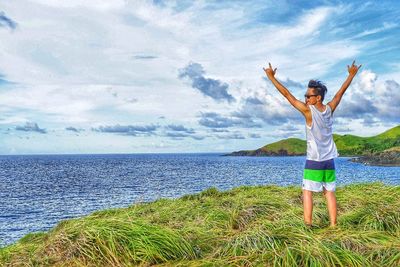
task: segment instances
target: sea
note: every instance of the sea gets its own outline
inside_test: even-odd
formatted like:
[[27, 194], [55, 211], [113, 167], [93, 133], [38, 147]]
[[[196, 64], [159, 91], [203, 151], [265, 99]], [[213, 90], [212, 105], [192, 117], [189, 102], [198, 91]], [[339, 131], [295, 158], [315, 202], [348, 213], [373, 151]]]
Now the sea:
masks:
[[[10, 245], [25, 235], [32, 232], [47, 231], [63, 220], [85, 216], [95, 211], [110, 208], [126, 207], [139, 202], [149, 202], [161, 198], [178, 198], [184, 195], [197, 193], [214, 186], [221, 191], [244, 185], [250, 186], [257, 185], [301, 186], [305, 157], [247, 157], [221, 156], [225, 153], [183, 153], [181, 154], [133, 154], [69, 155], [24, 155], [0, 156], [0, 247]], [[380, 181], [389, 185], [400, 185], [400, 167], [387, 167], [369, 166], [352, 162], [346, 156], [335, 159], [338, 187], [348, 184]]]

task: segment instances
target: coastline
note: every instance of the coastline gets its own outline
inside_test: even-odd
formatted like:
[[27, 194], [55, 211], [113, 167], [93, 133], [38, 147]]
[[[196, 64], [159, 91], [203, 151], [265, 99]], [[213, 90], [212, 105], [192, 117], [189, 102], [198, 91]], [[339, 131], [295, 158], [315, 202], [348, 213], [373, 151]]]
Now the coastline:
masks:
[[391, 148], [378, 153], [375, 153], [370, 155], [366, 155], [360, 156], [356, 158], [351, 159], [352, 162], [360, 163], [366, 165], [375, 166], [396, 167], [400, 166], [400, 147], [396, 145], [396, 147]]

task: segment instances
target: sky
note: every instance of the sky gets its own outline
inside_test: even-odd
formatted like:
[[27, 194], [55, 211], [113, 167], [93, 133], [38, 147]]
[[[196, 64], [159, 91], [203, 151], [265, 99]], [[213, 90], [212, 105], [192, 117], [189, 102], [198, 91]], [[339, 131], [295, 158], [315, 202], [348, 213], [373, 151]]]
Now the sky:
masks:
[[269, 143], [292, 137], [305, 139], [305, 122], [303, 116], [287, 102], [267, 78], [263, 69], [270, 62], [277, 71], [276, 76], [298, 99], [303, 100], [309, 79], [318, 79], [325, 83], [328, 89], [325, 103], [331, 99], [348, 76], [347, 67], [354, 60], [362, 66], [334, 114], [334, 133], [367, 136], [378, 134], [400, 124], [400, 24], [400, 2], [396, 1], [142, 1], [118, 0], [108, 1], [0, 0], [0, 154], [157, 153], [181, 153], [230, 152], [240, 150], [256, 149]]

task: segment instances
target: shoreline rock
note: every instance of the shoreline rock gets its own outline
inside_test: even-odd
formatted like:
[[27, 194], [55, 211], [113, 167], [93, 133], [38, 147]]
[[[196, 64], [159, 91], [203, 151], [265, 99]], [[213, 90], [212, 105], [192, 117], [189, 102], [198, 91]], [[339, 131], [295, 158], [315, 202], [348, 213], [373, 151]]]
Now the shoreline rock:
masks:
[[366, 165], [377, 166], [384, 166], [393, 167], [400, 166], [400, 146], [398, 146], [382, 151], [384, 152], [375, 153], [371, 155], [368, 155], [350, 159], [350, 161], [357, 163], [361, 163]]
[[259, 149], [252, 151], [248, 151], [244, 150], [232, 152], [233, 153], [224, 154], [221, 156], [303, 156], [307, 154], [303, 153], [291, 153], [284, 149], [281, 149], [275, 152], [276, 151], [269, 151], [261, 149]]

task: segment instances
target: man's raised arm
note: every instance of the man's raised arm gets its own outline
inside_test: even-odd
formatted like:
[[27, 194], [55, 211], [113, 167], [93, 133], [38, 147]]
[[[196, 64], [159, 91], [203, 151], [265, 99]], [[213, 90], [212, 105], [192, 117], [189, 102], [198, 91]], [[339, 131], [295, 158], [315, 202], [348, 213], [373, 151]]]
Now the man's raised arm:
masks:
[[308, 108], [306, 104], [300, 101], [293, 96], [286, 87], [283, 86], [274, 76], [276, 72], [277, 68], [273, 69], [271, 65], [271, 63], [269, 63], [269, 68], [265, 69], [266, 68], [263, 68], [267, 76], [278, 90], [290, 103], [293, 106], [298, 110], [304, 115], [308, 110]]
[[351, 83], [353, 79], [362, 65], [357, 66], [356, 64], [355, 66], [355, 60], [354, 60], [351, 66], [348, 66], [347, 65], [349, 74], [347, 78], [339, 90], [331, 101], [327, 103], [331, 108], [332, 112], [334, 111], [340, 102], [343, 95]]

